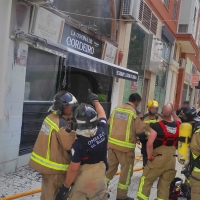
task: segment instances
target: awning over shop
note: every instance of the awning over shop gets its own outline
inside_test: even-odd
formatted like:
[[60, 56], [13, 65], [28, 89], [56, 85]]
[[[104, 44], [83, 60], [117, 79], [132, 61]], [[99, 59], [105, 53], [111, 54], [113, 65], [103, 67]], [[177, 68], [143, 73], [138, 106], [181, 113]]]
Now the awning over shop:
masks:
[[19, 40], [28, 44], [36, 48], [44, 50], [57, 55], [62, 56], [66, 58], [66, 65], [77, 68], [92, 72], [106, 75], [110, 76], [124, 79], [132, 81], [137, 81], [138, 79], [138, 72], [133, 71], [116, 65], [97, 58], [90, 56], [69, 48], [65, 46], [53, 43], [37, 37], [29, 34], [26, 34], [22, 32], [16, 32], [12, 37], [12, 39]]
[[165, 25], [164, 27], [163, 25], [162, 29], [162, 33], [168, 40], [173, 46], [175, 39], [175, 38], [170, 32]]
[[103, 60], [98, 59], [93, 57], [74, 50], [67, 48], [68, 54], [67, 53], [66, 64], [67, 64], [72, 67], [79, 68], [84, 70], [89, 71], [96, 73], [107, 75], [109, 76], [121, 78], [133, 81], [137, 81], [138, 77], [138, 73], [134, 71], [115, 65], [110, 63]]

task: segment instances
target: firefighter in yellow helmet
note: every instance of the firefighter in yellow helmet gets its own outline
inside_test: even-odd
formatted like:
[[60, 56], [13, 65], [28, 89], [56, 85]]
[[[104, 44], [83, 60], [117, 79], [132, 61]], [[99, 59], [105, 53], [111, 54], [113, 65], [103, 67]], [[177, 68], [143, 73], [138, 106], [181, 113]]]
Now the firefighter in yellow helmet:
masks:
[[112, 113], [109, 122], [110, 125], [108, 141], [108, 158], [109, 168], [106, 174], [106, 179], [108, 184], [114, 176], [118, 169], [118, 165], [121, 164], [121, 172], [118, 185], [117, 192], [117, 200], [133, 200], [133, 198], [128, 197], [127, 194], [133, 170], [134, 159], [135, 155], [135, 147], [137, 139], [136, 133], [136, 129], [140, 129], [140, 127], [142, 131], [145, 128], [140, 126], [141, 119], [140, 118], [141, 116], [136, 109], [141, 101], [141, 96], [136, 93], [132, 93], [129, 98], [129, 102], [121, 106], [116, 107]]
[[74, 107], [78, 106], [78, 103], [76, 99], [71, 93], [64, 91], [60, 91], [55, 95], [53, 105], [50, 110], [51, 110], [51, 114], [46, 117], [43, 123], [37, 139], [30, 159], [29, 166], [34, 169], [42, 173], [42, 191], [40, 200], [55, 200], [57, 194], [65, 179], [68, 166], [70, 162], [70, 153], [71, 147], [75, 139], [75, 131], [73, 131], [73, 124], [72, 112]]
[[153, 100], [150, 100], [148, 103], [148, 113], [143, 116], [143, 121], [145, 124], [145, 129], [143, 133], [141, 134], [137, 134], [138, 138], [139, 138], [141, 143], [142, 143], [141, 153], [143, 157], [143, 167], [144, 165], [144, 168], [147, 163], [147, 152], [146, 147], [148, 136], [150, 132], [150, 129], [151, 125], [157, 122], [162, 120], [162, 116], [158, 113], [158, 109], [159, 105], [157, 101]]

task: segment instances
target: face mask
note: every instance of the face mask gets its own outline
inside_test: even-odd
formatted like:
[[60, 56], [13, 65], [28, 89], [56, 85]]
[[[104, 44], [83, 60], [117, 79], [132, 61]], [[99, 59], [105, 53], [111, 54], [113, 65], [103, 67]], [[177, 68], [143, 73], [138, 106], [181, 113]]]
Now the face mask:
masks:
[[77, 129], [76, 131], [77, 135], [79, 135], [90, 138], [91, 137], [95, 136], [97, 131], [97, 127], [96, 127], [92, 129], [81, 130]]

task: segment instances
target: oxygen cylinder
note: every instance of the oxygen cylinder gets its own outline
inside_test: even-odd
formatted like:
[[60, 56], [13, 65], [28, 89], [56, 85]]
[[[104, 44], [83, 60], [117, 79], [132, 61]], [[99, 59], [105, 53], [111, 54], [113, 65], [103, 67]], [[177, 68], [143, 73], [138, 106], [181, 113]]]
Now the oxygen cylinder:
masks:
[[185, 165], [189, 164], [190, 158], [190, 147], [192, 132], [192, 125], [188, 123], [182, 123], [180, 126], [179, 134], [178, 149], [178, 159], [179, 163], [185, 166]]

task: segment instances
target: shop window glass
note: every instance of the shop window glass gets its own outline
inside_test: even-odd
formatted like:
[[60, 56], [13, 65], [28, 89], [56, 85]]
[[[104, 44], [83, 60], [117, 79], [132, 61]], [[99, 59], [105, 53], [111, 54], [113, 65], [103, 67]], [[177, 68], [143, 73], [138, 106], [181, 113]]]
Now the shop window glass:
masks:
[[167, 74], [168, 68], [168, 64], [164, 63], [160, 65], [159, 68], [159, 72], [156, 77], [156, 86], [158, 87], [165, 88], [166, 84]]
[[53, 98], [56, 92], [56, 84], [58, 69], [57, 60], [57, 56], [54, 55], [41, 50], [35, 49], [30, 47], [28, 51], [28, 55], [26, 73], [25, 91], [24, 98], [25, 101], [52, 101]]
[[127, 102], [130, 95], [130, 94], [138, 92], [142, 97], [142, 91], [144, 79], [143, 59], [143, 57], [145, 49], [144, 50], [145, 39], [148, 34], [141, 28], [136, 24], [133, 24], [132, 27], [131, 32], [131, 36], [130, 40], [129, 49], [128, 59], [127, 68], [138, 72], [139, 76], [138, 83], [134, 82], [126, 80], [125, 79], [124, 94], [123, 99], [123, 103]]
[[182, 96], [182, 102], [186, 101], [187, 97], [187, 94], [188, 86], [189, 85], [185, 84], [184, 85]]
[[[111, 13], [110, 5], [110, 1], [106, 0], [58, 0], [54, 0], [54, 6], [59, 10], [67, 12], [65, 14], [70, 16], [71, 18], [76, 20], [80, 22], [91, 30], [96, 31], [100, 34], [110, 37], [111, 33], [111, 20], [102, 18], [112, 18]], [[118, 0], [116, 3], [117, 12], [119, 9], [120, 3]], [[100, 18], [95, 18], [91, 16], [99, 17]]]
[[78, 100], [80, 102], [87, 102], [87, 93], [89, 87], [94, 93], [98, 94], [99, 101], [102, 102], [111, 102], [111, 98], [112, 86], [113, 78], [108, 76], [94, 73], [78, 69], [72, 68], [70, 74], [70, 81], [68, 82], [68, 86], [64, 89], [66, 89], [72, 93]]
[[137, 93], [141, 95], [142, 96], [143, 79], [143, 77], [139, 78], [141, 77], [139, 77], [138, 83], [132, 81], [126, 80], [125, 81], [125, 85], [124, 90], [123, 103], [124, 103], [128, 102], [129, 96], [133, 93]]

